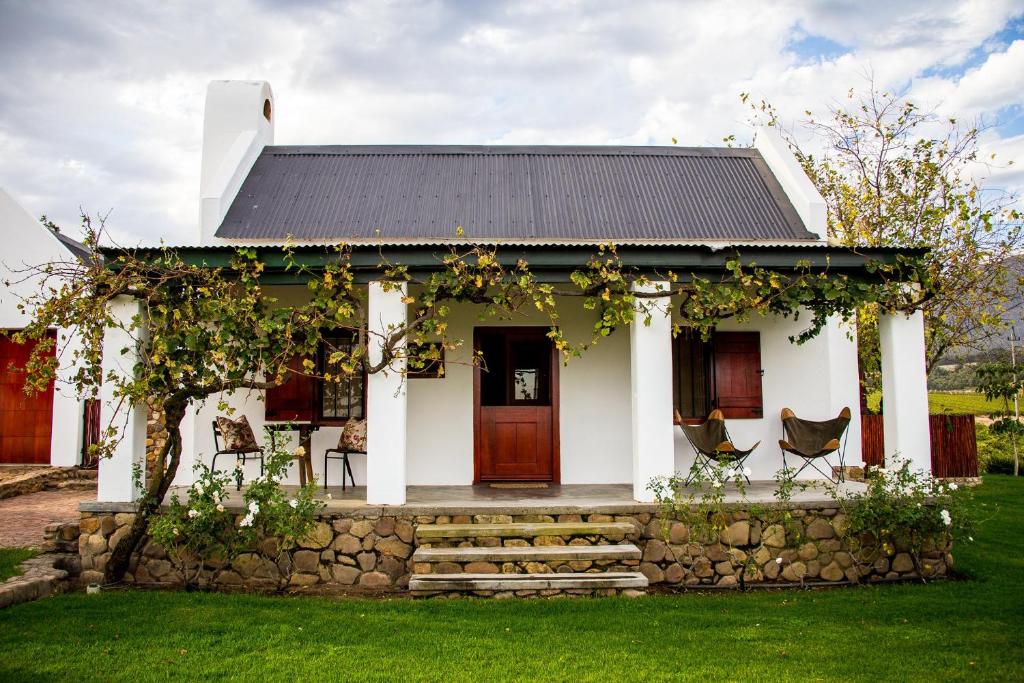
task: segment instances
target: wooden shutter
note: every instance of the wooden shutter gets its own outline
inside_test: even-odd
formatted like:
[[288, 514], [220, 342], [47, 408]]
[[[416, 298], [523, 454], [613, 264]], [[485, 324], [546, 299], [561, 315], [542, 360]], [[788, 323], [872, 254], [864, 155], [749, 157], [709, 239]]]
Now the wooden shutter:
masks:
[[763, 418], [760, 347], [760, 336], [758, 332], [716, 332], [713, 339], [714, 351], [714, 385], [716, 400], [716, 407], [721, 410], [726, 418]]
[[316, 379], [307, 375], [303, 367], [304, 357], [294, 357], [289, 363], [290, 371], [284, 384], [268, 389], [266, 393], [266, 408], [265, 413], [267, 421], [286, 421], [313, 422], [315, 415]]

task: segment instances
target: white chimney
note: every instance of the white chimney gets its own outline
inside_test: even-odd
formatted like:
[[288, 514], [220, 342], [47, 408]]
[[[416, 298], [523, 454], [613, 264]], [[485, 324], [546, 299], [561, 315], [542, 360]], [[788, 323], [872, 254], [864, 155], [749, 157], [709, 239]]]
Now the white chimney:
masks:
[[208, 87], [205, 105], [200, 196], [200, 240], [203, 245], [220, 242], [214, 235], [236, 195], [243, 181], [264, 147], [274, 143], [274, 99], [270, 84], [265, 81], [212, 81]]
[[754, 146], [760, 153], [782, 187], [809, 232], [816, 234], [821, 241], [827, 241], [827, 208], [823, 198], [805, 172], [785, 140], [775, 127], [762, 126], [757, 128]]

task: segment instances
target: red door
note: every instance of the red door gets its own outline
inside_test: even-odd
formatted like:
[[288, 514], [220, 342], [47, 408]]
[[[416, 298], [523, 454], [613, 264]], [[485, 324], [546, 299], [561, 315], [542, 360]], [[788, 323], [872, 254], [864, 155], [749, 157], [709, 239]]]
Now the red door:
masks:
[[475, 348], [482, 356], [482, 363], [476, 370], [475, 395], [475, 478], [476, 482], [497, 481], [558, 481], [557, 436], [557, 355], [547, 334], [547, 328], [517, 327], [513, 328], [477, 328], [475, 335]]
[[25, 372], [24, 367], [29, 357], [31, 346], [17, 344], [5, 336], [0, 336], [0, 463], [45, 464], [50, 463], [50, 446], [52, 425], [53, 383], [43, 392], [30, 396], [24, 393]]

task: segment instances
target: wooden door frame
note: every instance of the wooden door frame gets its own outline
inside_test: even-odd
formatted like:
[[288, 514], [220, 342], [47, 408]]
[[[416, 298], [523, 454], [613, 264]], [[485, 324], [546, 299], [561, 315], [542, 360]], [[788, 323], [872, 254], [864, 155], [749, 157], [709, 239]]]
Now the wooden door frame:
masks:
[[[552, 484], [560, 484], [560, 385], [558, 351], [551, 343], [550, 370], [551, 434]], [[480, 364], [474, 360], [473, 379], [473, 459], [474, 463], [473, 484], [483, 484], [480, 476], [481, 466], [481, 369]], [[473, 331], [473, 345], [474, 359], [480, 348], [481, 333], [507, 333], [528, 330], [544, 330], [545, 337], [549, 327], [541, 326], [474, 326]]]

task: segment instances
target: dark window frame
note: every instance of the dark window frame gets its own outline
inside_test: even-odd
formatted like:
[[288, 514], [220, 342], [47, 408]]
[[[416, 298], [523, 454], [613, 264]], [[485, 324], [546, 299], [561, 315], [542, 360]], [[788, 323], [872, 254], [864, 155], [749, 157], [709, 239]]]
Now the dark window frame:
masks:
[[[360, 376], [360, 394], [358, 403], [359, 415], [351, 415], [351, 409], [355, 404], [349, 404], [349, 415], [340, 418], [336, 415], [326, 416], [324, 409], [324, 387], [327, 382], [322, 378], [326, 368], [328, 352], [327, 343], [335, 344], [345, 340], [345, 336], [337, 335], [328, 335], [318, 346], [316, 358], [316, 367], [318, 376], [315, 382], [314, 403], [314, 413], [317, 423], [326, 426], [343, 426], [351, 419], [366, 419], [366, 396], [367, 374], [364, 369]], [[350, 345], [356, 345], [356, 341], [354, 334], [349, 342]], [[341, 382], [334, 383], [340, 385], [350, 383], [351, 378]]]

